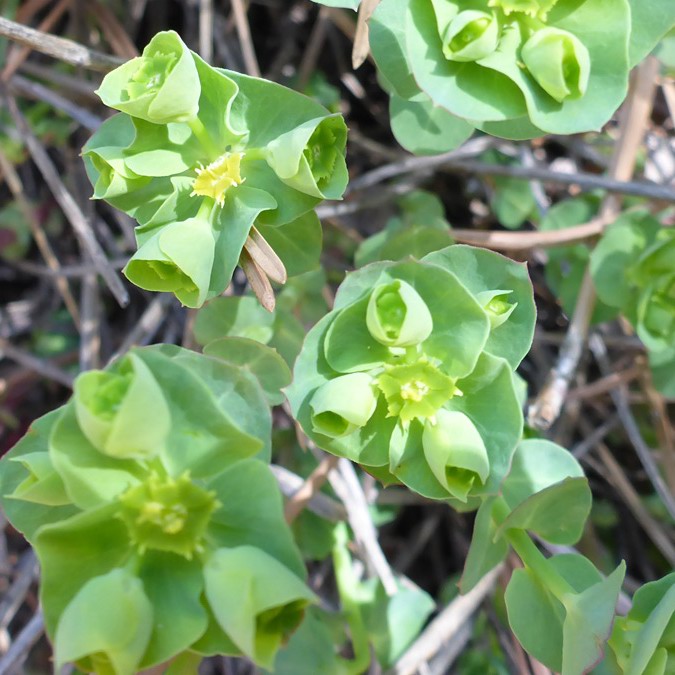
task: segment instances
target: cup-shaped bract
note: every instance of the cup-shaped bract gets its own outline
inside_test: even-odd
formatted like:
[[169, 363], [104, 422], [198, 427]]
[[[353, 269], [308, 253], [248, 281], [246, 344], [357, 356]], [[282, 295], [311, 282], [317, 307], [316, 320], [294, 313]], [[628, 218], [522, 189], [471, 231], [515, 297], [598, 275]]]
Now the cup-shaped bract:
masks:
[[366, 317], [366, 324], [372, 337], [380, 343], [388, 347], [408, 347], [420, 344], [429, 336], [433, 328], [433, 320], [429, 309], [424, 301], [414, 288], [406, 282], [401, 280], [396, 280], [389, 283], [379, 285], [373, 290], [368, 302]]
[[68, 662], [75, 662], [86, 672], [119, 674], [136, 672], [151, 637], [153, 618], [153, 606], [144, 591], [141, 581], [125, 569], [115, 569], [107, 574], [93, 578], [84, 585], [67, 606], [60, 618], [55, 637], [55, 660], [58, 671]]
[[187, 307], [200, 307], [208, 296], [212, 268], [215, 255], [215, 240], [213, 231], [208, 219], [195, 216], [184, 221], [176, 222], [151, 232], [124, 268], [124, 273], [131, 282], [143, 289], [155, 291], [171, 291]]
[[197, 69], [191, 52], [174, 31], [159, 32], [144, 49], [142, 56], [135, 58], [106, 75], [97, 93], [105, 104], [120, 111], [156, 124], [166, 124], [172, 122], [185, 122], [194, 119], [198, 112], [201, 87]]
[[517, 303], [508, 303], [509, 296], [514, 292], [511, 290], [493, 290], [477, 293], [476, 297], [483, 307], [489, 318], [492, 330], [497, 328], [505, 323], [517, 307]]
[[647, 583], [636, 591], [631, 609], [626, 616], [616, 618], [612, 635], [608, 643], [614, 653], [617, 662], [623, 673], [634, 674], [667, 675], [675, 670], [675, 572], [661, 579]]
[[243, 653], [249, 655], [255, 662], [268, 668], [272, 668], [274, 655], [283, 641], [298, 627], [306, 606], [314, 600], [314, 595], [301, 580], [277, 560], [260, 549], [250, 546], [240, 546], [235, 548], [223, 548], [214, 552], [205, 566], [205, 593], [219, 625]]
[[489, 459], [485, 444], [476, 427], [467, 415], [457, 411], [439, 410], [435, 417], [427, 420], [424, 427], [422, 442], [425, 456], [432, 471], [440, 483], [453, 497], [464, 502], [475, 483], [483, 485], [490, 471]]
[[348, 177], [345, 160], [345, 149], [347, 137], [347, 128], [343, 119], [338, 113], [320, 118], [309, 120], [280, 136], [269, 144], [267, 151], [267, 162], [285, 184], [303, 193], [319, 198], [335, 199], [340, 197], [346, 187]]
[[448, 59], [461, 62], [477, 61], [494, 52], [498, 44], [500, 33], [500, 28], [496, 16], [492, 13], [476, 10], [464, 10], [455, 16], [448, 25], [443, 38], [443, 52]]
[[162, 451], [171, 427], [171, 415], [162, 390], [147, 365], [133, 353], [126, 357], [111, 371], [89, 371], [82, 374], [75, 380], [73, 397], [78, 424], [90, 443], [100, 452], [110, 457], [121, 459], [150, 459]]
[[637, 333], [648, 349], [657, 352], [675, 347], [675, 273], [656, 277], [652, 284], [643, 290], [638, 301], [637, 312]]
[[374, 386], [374, 380], [370, 375], [363, 373], [352, 373], [335, 378], [324, 383], [314, 394], [311, 400], [310, 405], [312, 412], [312, 424], [315, 432], [333, 438], [339, 438], [350, 434], [365, 425], [372, 416], [375, 410], [377, 402]]
[[588, 84], [591, 66], [589, 51], [578, 38], [568, 31], [547, 27], [535, 32], [523, 46], [521, 52], [521, 57], [531, 75], [536, 81], [551, 97], [560, 102], [568, 98], [580, 98], [585, 94]]

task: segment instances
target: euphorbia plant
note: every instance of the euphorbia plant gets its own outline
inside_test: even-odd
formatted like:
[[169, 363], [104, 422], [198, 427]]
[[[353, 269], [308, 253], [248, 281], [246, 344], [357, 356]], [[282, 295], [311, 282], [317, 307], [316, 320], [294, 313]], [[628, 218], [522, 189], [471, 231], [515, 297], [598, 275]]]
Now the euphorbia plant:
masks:
[[507, 472], [522, 429], [522, 418], [512, 372], [530, 347], [535, 317], [531, 286], [523, 267], [497, 254], [464, 246], [453, 246], [428, 255], [419, 262], [373, 263], [349, 275], [338, 291], [333, 310], [311, 330], [295, 366], [294, 381], [288, 392], [294, 412], [306, 432], [320, 447], [357, 462], [385, 482], [400, 481], [427, 497], [465, 502], [471, 497], [495, 493]]
[[268, 405], [256, 378], [240, 367], [174, 347], [163, 346], [134, 350], [106, 370], [85, 372], [76, 380], [72, 401], [37, 421], [25, 437], [0, 463], [1, 492], [4, 511], [34, 546], [42, 568], [41, 598], [47, 630], [54, 642], [56, 666], [72, 661], [87, 671], [128, 675], [184, 654], [198, 662], [201, 654], [244, 654], [262, 666], [271, 666], [278, 647], [300, 623], [304, 607], [315, 598], [304, 583], [305, 569], [282, 515], [280, 494], [267, 465], [271, 422]]
[[[675, 22], [675, 7], [667, 0], [645, 3], [640, 0], [459, 0], [381, 0], [370, 21], [370, 46], [378, 68], [381, 83], [390, 95], [391, 127], [399, 143], [414, 153], [431, 154], [458, 147], [476, 128], [493, 135], [516, 139], [534, 138], [548, 133], [567, 134], [599, 129], [611, 117], [626, 95], [629, 70], [650, 52]], [[355, 8], [359, 2], [316, 2]]]
[[104, 103], [122, 112], [106, 121], [84, 147], [83, 154], [95, 195], [136, 218], [138, 249], [124, 270], [128, 278], [143, 289], [174, 292], [184, 305], [195, 307], [224, 292], [239, 261], [247, 272], [283, 283], [286, 278], [285, 260], [293, 249], [292, 240], [305, 239], [318, 259], [321, 229], [313, 209], [323, 198], [340, 199], [347, 182], [345, 159], [346, 127], [342, 118], [303, 96], [271, 82], [212, 67], [187, 48], [175, 32], [158, 33], [140, 55], [107, 75], [98, 92]]

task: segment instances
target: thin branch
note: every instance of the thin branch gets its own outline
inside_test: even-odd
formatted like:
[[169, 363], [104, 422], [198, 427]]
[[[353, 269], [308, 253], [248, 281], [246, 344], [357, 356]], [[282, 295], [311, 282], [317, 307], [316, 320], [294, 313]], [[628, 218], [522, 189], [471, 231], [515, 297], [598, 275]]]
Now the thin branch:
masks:
[[327, 479], [330, 471], [336, 467], [339, 457], [332, 455], [326, 455], [319, 464], [308, 477], [290, 497], [284, 509], [284, 515], [287, 522], [290, 523], [297, 517], [319, 491]]
[[388, 675], [412, 675], [417, 672], [421, 665], [429, 661], [441, 649], [442, 645], [453, 639], [461, 630], [483, 601], [491, 592], [502, 567], [501, 565], [486, 574], [470, 592], [455, 599], [441, 613], [423, 632], [388, 673]]
[[80, 243], [96, 265], [98, 273], [102, 276], [113, 295], [122, 308], [129, 303], [128, 293], [117, 273], [111, 266], [103, 250], [97, 240], [87, 219], [64, 184], [59, 173], [45, 149], [30, 129], [13, 96], [6, 94], [8, 109], [32, 157], [46, 182], [70, 223]]
[[245, 7], [242, 0], [231, 0], [231, 3], [238, 35], [242, 50], [244, 61], [248, 74], [257, 77], [261, 77], [261, 72], [258, 63], [252, 41], [250, 29]]
[[72, 388], [73, 377], [69, 374], [45, 360], [35, 357], [29, 353], [13, 346], [8, 340], [0, 337], [0, 359], [4, 357], [16, 362], [28, 369], [36, 372], [47, 379], [57, 382], [68, 388]]
[[82, 45], [72, 41], [35, 30], [4, 18], [0, 16], [0, 36], [6, 37], [27, 46], [36, 51], [46, 54], [69, 64], [101, 72], [107, 72], [121, 65], [124, 61], [115, 57], [89, 49]]
[[[589, 267], [587, 266], [567, 334], [559, 352], [557, 363], [550, 373], [546, 383], [528, 411], [528, 422], [533, 428], [548, 429], [558, 417], [565, 401], [570, 384], [584, 350], [584, 345], [595, 306], [596, 294]], [[622, 182], [633, 174], [638, 152], [652, 111], [658, 68], [654, 59], [647, 59], [634, 71], [629, 96], [620, 114], [619, 135], [610, 167], [610, 181]], [[600, 217], [613, 219], [620, 211], [620, 201], [612, 195], [605, 199], [600, 210]], [[675, 201], [675, 191], [670, 187], [671, 196]]]

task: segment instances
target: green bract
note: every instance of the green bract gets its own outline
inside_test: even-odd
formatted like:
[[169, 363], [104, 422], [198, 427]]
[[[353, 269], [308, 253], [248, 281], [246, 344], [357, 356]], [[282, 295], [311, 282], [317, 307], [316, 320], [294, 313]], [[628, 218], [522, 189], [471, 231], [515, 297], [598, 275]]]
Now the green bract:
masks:
[[510, 465], [511, 457], [521, 433], [522, 418], [514, 384], [513, 368], [519, 363], [531, 344], [535, 316], [530, 283], [524, 268], [496, 254], [465, 246], [453, 246], [429, 255], [420, 262], [375, 263], [349, 275], [337, 293], [334, 310], [310, 331], [295, 367], [294, 380], [287, 393], [297, 419], [316, 443], [330, 452], [354, 460], [385, 482], [400, 481], [427, 497], [465, 502], [471, 497], [495, 494]]
[[[73, 401], [36, 422], [23, 440], [0, 462], [0, 493], [7, 516], [34, 546], [42, 567], [41, 597], [47, 630], [54, 641], [57, 668], [74, 661], [80, 669], [103, 674], [131, 675], [189, 650], [192, 654], [244, 654], [263, 667], [271, 667], [278, 647], [299, 624], [304, 608], [315, 597], [304, 585], [305, 569], [283, 518], [281, 496], [265, 461], [269, 459], [270, 413], [264, 393], [253, 374], [226, 361], [167, 346], [135, 350], [105, 370], [85, 373], [76, 380]], [[264, 359], [271, 350], [258, 344]], [[253, 358], [255, 347], [248, 346], [248, 355]]]
[[635, 594], [632, 607], [627, 616], [617, 618], [611, 638], [609, 642], [622, 673], [626, 675], [667, 675], [675, 670], [675, 572], [662, 579], [645, 584]]
[[[320, 241], [321, 228], [313, 209], [322, 199], [340, 199], [348, 179], [345, 161], [346, 127], [342, 117], [299, 94], [274, 83], [211, 67], [185, 46], [175, 32], [158, 33], [140, 56], [105, 76], [99, 92], [104, 103], [124, 113], [108, 119], [82, 149], [95, 198], [105, 199], [137, 220], [137, 250], [124, 271], [134, 284], [149, 290], [173, 292], [185, 305], [196, 307], [225, 291], [254, 224], [256, 237], [267, 238], [290, 273], [297, 274], [316, 265], [319, 247], [312, 245], [301, 263], [293, 259], [293, 241]], [[285, 273], [272, 278], [283, 282]]]
[[672, 229], [661, 227], [657, 219], [644, 212], [627, 212], [608, 228], [592, 254], [590, 268], [599, 298], [609, 306], [618, 308], [634, 325], [637, 333], [647, 348], [656, 386], [667, 395], [671, 395], [675, 390], [675, 381], [672, 376], [675, 366], [675, 233]]
[[[432, 154], [449, 150], [463, 142], [476, 128], [493, 135], [516, 139], [534, 138], [548, 133], [567, 134], [598, 129], [609, 120], [626, 95], [629, 70], [652, 49], [675, 22], [675, 10], [669, 0], [658, 0], [647, 7], [639, 0], [419, 0], [382, 0], [370, 19], [370, 43], [382, 84], [391, 97], [390, 109], [392, 129], [398, 141], [411, 152]], [[612, 42], [604, 39], [607, 31], [612, 33]]]

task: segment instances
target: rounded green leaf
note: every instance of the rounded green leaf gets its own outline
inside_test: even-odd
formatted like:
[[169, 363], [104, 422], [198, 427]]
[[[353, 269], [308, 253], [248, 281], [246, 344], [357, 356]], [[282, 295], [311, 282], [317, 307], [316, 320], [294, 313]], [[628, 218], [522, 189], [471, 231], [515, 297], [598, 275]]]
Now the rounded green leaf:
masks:
[[477, 297], [486, 298], [485, 293], [492, 293], [498, 289], [504, 289], [509, 292], [504, 301], [512, 307], [508, 311], [507, 319], [503, 320], [504, 312], [500, 313], [501, 320], [497, 322], [492, 317], [490, 334], [484, 349], [491, 353], [504, 358], [515, 368], [520, 363], [531, 347], [536, 320], [536, 311], [532, 284], [525, 264], [516, 262], [497, 253], [484, 249], [461, 245], [455, 245], [427, 255], [423, 260], [440, 266], [455, 274], [461, 281], [463, 285]]
[[214, 357], [249, 371], [257, 378], [264, 391], [270, 405], [278, 405], [283, 402], [284, 397], [280, 390], [291, 382], [291, 374], [289, 368], [275, 349], [266, 346], [257, 341], [241, 337], [225, 337], [206, 344], [203, 351], [206, 355]]
[[391, 94], [389, 109], [392, 131], [399, 144], [408, 151], [418, 155], [430, 155], [443, 153], [456, 149], [474, 133], [474, 125], [439, 106], [424, 92], [416, 92], [412, 97], [403, 99], [395, 94]]

